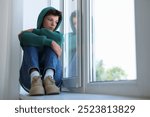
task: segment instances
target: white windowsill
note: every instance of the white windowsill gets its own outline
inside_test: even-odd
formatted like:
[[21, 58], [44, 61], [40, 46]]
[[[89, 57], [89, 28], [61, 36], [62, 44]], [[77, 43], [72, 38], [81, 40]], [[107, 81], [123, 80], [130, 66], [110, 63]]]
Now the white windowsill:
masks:
[[106, 95], [98, 94], [90, 94], [78, 93], [62, 92], [58, 95], [52, 95], [36, 96], [30, 96], [26, 93], [27, 94], [20, 94], [20, 99], [23, 100], [142, 100], [142, 98], [129, 97], [119, 96]]

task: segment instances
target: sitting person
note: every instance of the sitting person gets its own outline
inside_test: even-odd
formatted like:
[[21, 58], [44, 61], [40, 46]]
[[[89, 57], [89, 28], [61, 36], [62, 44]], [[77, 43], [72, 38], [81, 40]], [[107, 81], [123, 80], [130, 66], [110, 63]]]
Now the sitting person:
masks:
[[60, 24], [62, 20], [62, 16], [61, 12], [52, 7], [47, 7], [42, 10], [38, 17], [37, 24], [37, 28], [35, 29], [29, 29], [25, 31], [22, 31], [19, 35], [20, 44], [23, 50], [23, 59], [22, 64], [20, 70], [20, 76], [19, 80], [22, 87], [32, 96], [38, 95], [42, 95], [46, 94], [47, 95], [54, 94], [58, 94], [60, 93], [60, 89], [62, 82], [62, 68], [61, 63], [59, 58], [60, 58], [62, 51], [61, 47], [62, 47], [63, 40], [63, 36], [60, 32], [56, 31], [60, 25]]

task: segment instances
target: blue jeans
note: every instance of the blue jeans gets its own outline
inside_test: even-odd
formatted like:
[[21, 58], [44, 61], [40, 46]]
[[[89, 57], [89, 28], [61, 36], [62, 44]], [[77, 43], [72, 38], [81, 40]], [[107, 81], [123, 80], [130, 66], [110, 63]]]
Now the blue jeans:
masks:
[[54, 76], [55, 82], [58, 87], [61, 87], [62, 81], [62, 67], [61, 63], [56, 54], [50, 47], [46, 46], [42, 47], [43, 48], [27, 46], [25, 47], [23, 47], [23, 53], [24, 51], [22, 64], [20, 70], [20, 76], [19, 80], [22, 87], [23, 87], [28, 93], [31, 86], [30, 71], [32, 68], [36, 68], [40, 73], [42, 76], [42, 80], [44, 76], [46, 70], [50, 68], [54, 70]]
[[75, 77], [79, 75], [78, 72], [78, 68], [77, 70], [78, 66], [78, 62], [77, 53], [74, 53], [74, 54], [70, 62], [69, 61], [68, 72], [69, 70], [68, 75], [69, 77], [73, 77], [71, 76]]

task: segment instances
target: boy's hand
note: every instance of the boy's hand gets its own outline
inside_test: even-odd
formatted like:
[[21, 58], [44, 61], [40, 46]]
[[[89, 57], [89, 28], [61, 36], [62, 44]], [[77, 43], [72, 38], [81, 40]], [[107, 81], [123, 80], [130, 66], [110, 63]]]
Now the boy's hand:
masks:
[[60, 55], [61, 57], [62, 50], [58, 44], [54, 41], [52, 41], [51, 46], [51, 47], [57, 55], [59, 59]]

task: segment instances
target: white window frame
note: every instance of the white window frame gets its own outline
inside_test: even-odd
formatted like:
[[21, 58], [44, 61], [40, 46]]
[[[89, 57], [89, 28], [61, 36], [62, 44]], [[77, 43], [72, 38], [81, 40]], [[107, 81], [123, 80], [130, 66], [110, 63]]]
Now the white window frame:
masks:
[[149, 40], [150, 34], [149, 32], [150, 28], [149, 22], [150, 20], [150, 16], [149, 12], [150, 8], [149, 9], [150, 2], [146, 0], [135, 0], [135, 22], [136, 42], [136, 52], [137, 72], [137, 80], [129, 81], [106, 82], [102, 82], [90, 83], [89, 80], [91, 78], [90, 69], [92, 69], [90, 65], [89, 66], [90, 60], [90, 51], [88, 47], [89, 47], [90, 39], [90, 25], [89, 21], [90, 17], [89, 12], [90, 0], [85, 0], [87, 1], [82, 1], [83, 21], [86, 22], [82, 24], [82, 41], [84, 45], [82, 45], [83, 49], [82, 51], [83, 73], [84, 82], [83, 84], [85, 92], [88, 93], [108, 94], [116, 95], [129, 96], [146, 97], [150, 97], [150, 84], [149, 86], [150, 80], [149, 70], [150, 68], [150, 64], [149, 59], [150, 61], [150, 56], [149, 52], [150, 48], [149, 43], [150, 45], [150, 38]]

